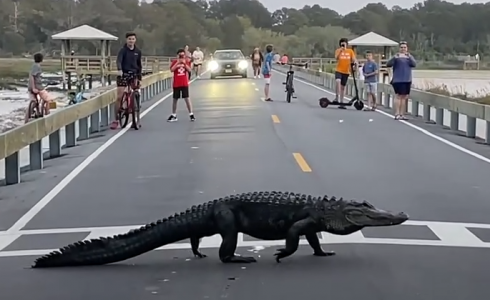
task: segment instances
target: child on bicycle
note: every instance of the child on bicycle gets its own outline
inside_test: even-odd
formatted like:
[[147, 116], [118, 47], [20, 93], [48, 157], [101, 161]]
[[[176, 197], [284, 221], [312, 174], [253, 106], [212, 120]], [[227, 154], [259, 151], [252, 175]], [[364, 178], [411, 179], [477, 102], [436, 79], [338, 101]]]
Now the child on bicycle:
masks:
[[[51, 98], [50, 94], [46, 91], [45, 87], [42, 83], [42, 71], [41, 64], [43, 60], [43, 56], [40, 52], [33, 55], [34, 62], [29, 73], [28, 90], [30, 101], [28, 107], [26, 111], [26, 123], [29, 121], [31, 112], [29, 110], [30, 105], [33, 101], [37, 102], [42, 100], [44, 105], [44, 114], [47, 115], [49, 114]], [[38, 101], [38, 95], [40, 98]]]

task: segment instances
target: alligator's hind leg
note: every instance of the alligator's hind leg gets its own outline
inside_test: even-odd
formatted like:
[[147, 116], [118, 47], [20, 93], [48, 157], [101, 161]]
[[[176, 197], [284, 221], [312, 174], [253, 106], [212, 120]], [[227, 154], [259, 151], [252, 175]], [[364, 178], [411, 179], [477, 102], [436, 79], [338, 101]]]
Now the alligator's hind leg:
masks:
[[335, 255], [335, 251], [329, 251], [325, 252], [322, 248], [318, 237], [316, 233], [314, 232], [310, 233], [304, 234], [309, 244], [314, 251], [314, 255], [317, 256], [330, 256]]
[[220, 234], [222, 238], [222, 242], [219, 250], [219, 254], [220, 260], [224, 263], [249, 263], [256, 262], [256, 259], [253, 257], [249, 257], [239, 256], [235, 255], [235, 251], [237, 247], [238, 237], [238, 231], [235, 224], [235, 217], [232, 211], [226, 208], [222, 209], [221, 208], [216, 211], [214, 218]]
[[199, 251], [199, 249], [200, 239], [196, 237], [191, 237], [190, 240], [191, 244], [191, 248], [194, 255], [195, 256], [199, 258], [204, 258], [207, 256], [203, 254]]

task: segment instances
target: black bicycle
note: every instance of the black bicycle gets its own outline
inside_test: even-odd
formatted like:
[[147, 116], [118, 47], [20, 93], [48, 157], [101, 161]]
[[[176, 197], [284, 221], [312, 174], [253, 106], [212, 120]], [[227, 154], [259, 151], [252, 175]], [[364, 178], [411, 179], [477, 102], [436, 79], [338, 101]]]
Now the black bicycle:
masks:
[[286, 82], [282, 83], [285, 85], [286, 99], [287, 103], [291, 103], [291, 98], [298, 98], [294, 96], [295, 91], [294, 88], [294, 75], [293, 66], [302, 67], [304, 67], [308, 65], [306, 63], [302, 64], [296, 63], [289, 63], [289, 70], [287, 73]]

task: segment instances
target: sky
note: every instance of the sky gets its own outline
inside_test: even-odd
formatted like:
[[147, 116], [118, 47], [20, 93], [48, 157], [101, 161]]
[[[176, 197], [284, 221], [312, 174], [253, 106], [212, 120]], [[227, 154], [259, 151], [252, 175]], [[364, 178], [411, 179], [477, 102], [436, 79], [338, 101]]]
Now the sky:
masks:
[[[332, 0], [304, 0], [300, 1], [296, 0], [258, 0], [261, 2], [272, 12], [283, 7], [297, 8], [301, 8], [306, 5], [311, 5], [318, 4], [323, 7], [327, 7], [343, 15], [345, 15], [351, 12], [359, 10], [368, 4], [382, 2], [389, 8], [397, 5], [403, 8], [410, 8], [416, 3], [423, 2], [423, 0], [370, 0], [342, 0], [338, 1]], [[490, 1], [490, 0], [484, 1], [466, 0], [451, 0], [453, 1], [446, 1], [458, 4], [465, 3], [484, 3]], [[141, 0], [149, 3], [154, 0]]]

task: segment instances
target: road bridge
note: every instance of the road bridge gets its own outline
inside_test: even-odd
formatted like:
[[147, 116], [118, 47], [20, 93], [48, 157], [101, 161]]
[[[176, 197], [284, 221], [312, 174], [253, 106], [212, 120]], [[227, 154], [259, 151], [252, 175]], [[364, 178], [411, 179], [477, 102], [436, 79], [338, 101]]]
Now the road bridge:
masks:
[[[160, 296], [166, 299], [278, 299], [291, 300], [326, 297], [337, 300], [366, 299], [484, 299], [488, 291], [487, 275], [490, 258], [490, 184], [489, 149], [461, 137], [445, 134], [419, 121], [397, 122], [387, 111], [371, 112], [319, 108], [318, 99], [329, 92], [309, 82], [296, 80], [297, 97], [290, 105], [284, 101], [283, 73], [275, 72], [271, 86], [273, 102], [263, 102], [261, 79], [203, 79], [192, 82], [191, 90], [197, 121], [189, 122], [181, 102], [178, 123], [167, 123], [166, 119], [171, 107], [170, 94], [159, 95], [147, 104], [140, 131], [105, 132], [81, 147], [69, 148], [63, 158], [46, 162], [45, 170], [29, 172], [22, 184], [2, 188], [0, 207], [0, 266], [2, 299], [156, 299]], [[365, 230], [358, 234], [344, 237], [322, 236], [323, 247], [337, 251], [337, 256], [324, 258], [313, 257], [309, 246], [302, 246], [295, 255], [276, 265], [273, 257], [274, 249], [283, 242], [256, 241], [247, 236], [240, 236], [238, 253], [255, 255], [259, 262], [251, 265], [222, 265], [216, 255], [220, 240], [216, 235], [202, 241], [206, 259], [193, 259], [187, 240], [117, 264], [97, 267], [43, 270], [26, 269], [37, 256], [78, 240], [120, 233], [217, 197], [256, 190], [285, 190], [311, 194], [326, 194], [368, 200], [380, 208], [409, 213], [412, 219], [403, 226]]]

